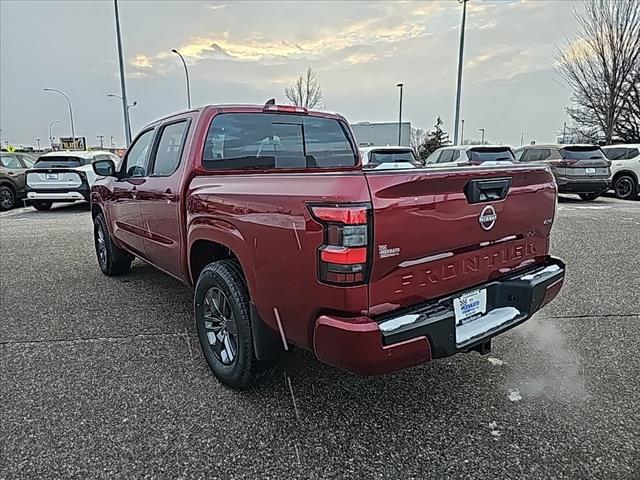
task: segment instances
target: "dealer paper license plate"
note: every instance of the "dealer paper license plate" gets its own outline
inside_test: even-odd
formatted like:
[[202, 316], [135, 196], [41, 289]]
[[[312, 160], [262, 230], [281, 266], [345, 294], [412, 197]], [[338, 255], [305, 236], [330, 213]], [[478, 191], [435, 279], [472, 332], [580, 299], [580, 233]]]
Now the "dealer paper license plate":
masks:
[[486, 289], [482, 289], [468, 292], [454, 299], [453, 303], [456, 322], [456, 326], [464, 324], [469, 318], [486, 313]]

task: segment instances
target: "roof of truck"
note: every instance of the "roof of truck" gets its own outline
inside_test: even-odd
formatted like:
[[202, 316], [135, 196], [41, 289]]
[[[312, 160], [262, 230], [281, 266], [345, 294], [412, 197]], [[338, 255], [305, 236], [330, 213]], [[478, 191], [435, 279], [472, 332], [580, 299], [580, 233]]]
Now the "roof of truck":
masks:
[[[147, 124], [150, 125], [169, 119], [176, 116], [192, 112], [203, 112], [210, 109], [215, 109], [224, 111], [227, 110], [234, 111], [240, 113], [244, 111], [248, 113], [262, 111], [266, 113], [277, 113], [290, 114], [303, 113], [301, 112], [279, 112], [275, 110], [265, 110], [266, 107], [271, 107], [275, 108], [280, 107], [295, 107], [291, 105], [274, 104], [272, 105], [256, 104], [209, 104], [190, 109], [181, 110], [158, 118]], [[328, 117], [338, 119], [344, 119], [344, 117], [338, 113], [326, 111], [304, 109], [306, 110], [305, 114]]]

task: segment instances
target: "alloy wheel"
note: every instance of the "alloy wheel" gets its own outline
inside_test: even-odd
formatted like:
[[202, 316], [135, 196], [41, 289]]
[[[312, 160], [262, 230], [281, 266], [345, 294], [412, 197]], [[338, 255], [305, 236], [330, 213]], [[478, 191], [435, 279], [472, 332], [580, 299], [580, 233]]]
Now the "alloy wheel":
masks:
[[231, 305], [225, 293], [216, 287], [212, 287], [206, 293], [204, 301], [204, 325], [208, 342], [212, 352], [215, 356], [223, 365], [230, 366], [235, 362], [238, 352], [238, 335], [236, 322]]
[[14, 197], [12, 191], [8, 188], [4, 188], [0, 189], [0, 207], [3, 209], [9, 209], [13, 207], [14, 203]]
[[107, 249], [105, 237], [103, 229], [101, 225], [97, 228], [97, 235], [96, 244], [99, 262], [101, 267], [105, 268], [107, 259]]
[[623, 198], [628, 197], [631, 193], [633, 186], [631, 181], [628, 177], [624, 177], [616, 182], [615, 190], [618, 197]]

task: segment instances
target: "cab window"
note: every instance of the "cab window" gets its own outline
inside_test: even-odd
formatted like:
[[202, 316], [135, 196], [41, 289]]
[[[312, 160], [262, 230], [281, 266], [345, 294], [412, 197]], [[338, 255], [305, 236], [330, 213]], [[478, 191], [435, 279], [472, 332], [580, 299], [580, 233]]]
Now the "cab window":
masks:
[[122, 178], [141, 177], [145, 177], [147, 174], [148, 161], [153, 139], [154, 131], [153, 129], [145, 132], [141, 135], [138, 138], [129, 149], [126, 156], [122, 172]]
[[157, 176], [167, 176], [173, 174], [178, 167], [183, 149], [188, 125], [188, 120], [173, 123], [165, 126], [162, 131], [156, 152], [153, 168], [152, 175]]

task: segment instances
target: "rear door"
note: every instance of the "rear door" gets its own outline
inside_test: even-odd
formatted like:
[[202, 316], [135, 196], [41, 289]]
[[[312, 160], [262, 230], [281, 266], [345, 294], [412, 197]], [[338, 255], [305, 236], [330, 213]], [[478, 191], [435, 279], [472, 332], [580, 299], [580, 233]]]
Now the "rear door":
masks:
[[366, 178], [370, 189], [374, 211], [373, 265], [370, 282], [370, 314], [375, 315], [473, 287], [508, 272], [543, 260], [546, 254], [549, 234], [555, 210], [556, 188], [551, 174], [542, 166], [511, 165], [503, 166], [431, 169], [411, 172], [366, 172]]
[[25, 186], [25, 174], [27, 167], [21, 162], [18, 154], [3, 154], [0, 161], [0, 166], [5, 167], [5, 173], [16, 186], [16, 193], [19, 193], [23, 191]]
[[145, 251], [149, 259], [159, 268], [181, 279], [183, 275], [181, 260], [183, 256], [180, 250], [183, 244], [181, 240], [183, 223], [180, 210], [180, 186], [184, 164], [182, 159], [190, 124], [190, 118], [182, 118], [163, 125], [159, 127], [148, 175], [138, 189], [138, 198], [144, 223], [147, 233], [144, 241]]
[[610, 165], [603, 152], [598, 146], [569, 146], [559, 149], [562, 158], [562, 164], [568, 177], [574, 177], [586, 180], [597, 179], [607, 179], [610, 175]]
[[141, 211], [138, 199], [138, 191], [145, 183], [148, 170], [148, 163], [152, 147], [155, 130], [152, 128], [141, 133], [127, 151], [122, 164], [119, 175], [112, 183], [112, 197], [106, 202], [109, 214], [111, 234], [119, 241], [139, 256], [146, 257], [146, 253], [144, 249], [144, 240], [145, 230], [142, 219]]

